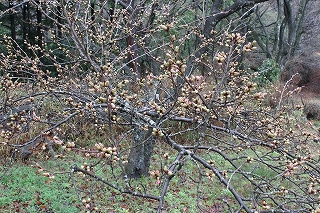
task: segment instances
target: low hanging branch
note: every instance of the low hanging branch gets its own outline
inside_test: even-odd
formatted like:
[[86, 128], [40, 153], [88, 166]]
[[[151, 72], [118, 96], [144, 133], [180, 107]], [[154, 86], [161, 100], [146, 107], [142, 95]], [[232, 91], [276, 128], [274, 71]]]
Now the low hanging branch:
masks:
[[[265, 104], [269, 94], [257, 86], [256, 73], [245, 69], [240, 62], [246, 52], [255, 51], [255, 41], [248, 42], [247, 36], [250, 32], [239, 31], [239, 19], [243, 24], [247, 18], [252, 18], [251, 13], [243, 15], [236, 13], [241, 9], [250, 8], [264, 1], [235, 1], [228, 7], [223, 7], [222, 1], [215, 1], [213, 5], [201, 0], [197, 6], [193, 1], [178, 1], [173, 3], [144, 1], [129, 5], [125, 2], [117, 1], [122, 7], [118, 7], [105, 1], [95, 5], [78, 1], [59, 5], [59, 21], [55, 12], [58, 8], [51, 2], [41, 2], [43, 20], [58, 24], [57, 28], [42, 26], [52, 37], [46, 37], [43, 48], [27, 43], [30, 52], [42, 51], [44, 59], [41, 64], [37, 56], [30, 56], [21, 48], [11, 48], [9, 38], [3, 45], [7, 52], [1, 55], [0, 98], [4, 104], [0, 106], [1, 146], [33, 151], [32, 160], [44, 153], [49, 153], [56, 158], [70, 157], [69, 152], [80, 155], [85, 163], [72, 163], [70, 174], [75, 185], [83, 183], [81, 190], [75, 187], [79, 197], [89, 197], [92, 211], [93, 205], [100, 205], [102, 212], [112, 203], [107, 199], [96, 203], [103, 195], [113, 197], [128, 195], [143, 199], [143, 204], [151, 201], [144, 211], [171, 211], [170, 203], [174, 202], [177, 191], [182, 191], [189, 197], [188, 204], [176, 203], [179, 209], [188, 208], [192, 211], [247, 212], [316, 212], [319, 207], [318, 193], [320, 180], [318, 144], [314, 142], [318, 135], [298, 123], [295, 115], [301, 113], [297, 108], [286, 105], [286, 100], [293, 92], [281, 96], [278, 109], [272, 109]], [[130, 65], [137, 65], [143, 74], [138, 77], [128, 72]], [[38, 173], [53, 180], [55, 176], [38, 167]], [[221, 24], [222, 32], [214, 32], [217, 23]], [[30, 74], [33, 80], [27, 76], [21, 79], [17, 73]], [[133, 40], [129, 45], [125, 42], [129, 34]], [[88, 211], [87, 203], [78, 208]], [[210, 27], [202, 30], [200, 22]], [[45, 144], [46, 136], [50, 136], [50, 143]], [[110, 190], [100, 192], [102, 186]], [[203, 18], [197, 18], [199, 13], [203, 14]], [[147, 31], [144, 24], [149, 22]]]

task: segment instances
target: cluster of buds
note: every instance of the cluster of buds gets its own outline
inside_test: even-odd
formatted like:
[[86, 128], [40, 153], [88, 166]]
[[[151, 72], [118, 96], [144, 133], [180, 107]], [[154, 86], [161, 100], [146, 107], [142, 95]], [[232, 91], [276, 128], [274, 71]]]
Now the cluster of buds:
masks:
[[238, 153], [243, 151], [243, 148], [242, 147], [238, 147], [236, 151]]
[[271, 208], [265, 200], [262, 202], [262, 208], [265, 210], [269, 210]]
[[7, 75], [4, 76], [4, 78], [0, 79], [0, 88], [2, 91], [13, 90], [21, 85], [21, 82], [17, 81], [15, 81], [13, 82], [10, 77], [8, 73]]
[[204, 112], [209, 112], [210, 111], [205, 105], [193, 103], [194, 107], [194, 109], [195, 109], [197, 113]]
[[[173, 61], [173, 62], [170, 67], [170, 73], [173, 74], [184, 74], [185, 72], [186, 67], [185, 63], [181, 62], [183, 61], [178, 60], [177, 61]], [[177, 51], [177, 47], [175, 50], [175, 53], [177, 53], [178, 49]]]
[[164, 159], [169, 159], [169, 154], [168, 153], [164, 153], [163, 156]]
[[273, 131], [270, 131], [270, 129], [267, 133], [267, 137], [272, 139], [276, 137], [277, 136], [277, 132]]
[[115, 102], [116, 104], [117, 97], [116, 99], [115, 95], [109, 95], [108, 98], [109, 104], [110, 102], [110, 107], [113, 109], [117, 108], [116, 107]]
[[12, 121], [6, 124], [9, 128], [10, 126], [10, 128], [13, 132], [17, 132], [21, 131], [22, 128], [20, 124], [17, 124], [17, 122]]
[[19, 113], [13, 113], [15, 114], [10, 114], [9, 116], [10, 120], [14, 121], [17, 120], [19, 115], [17, 114]]
[[73, 106], [74, 104], [73, 98], [71, 97], [67, 97], [69, 98], [65, 98], [66, 104]]
[[113, 66], [111, 65], [113, 64], [109, 62], [107, 63], [106, 64], [101, 66], [100, 68], [107, 76], [108, 74], [108, 73], [112, 72]]
[[290, 140], [287, 138], [286, 137], [283, 141], [284, 144], [290, 144]]
[[153, 128], [152, 135], [156, 136], [160, 136], [161, 137], [165, 135], [163, 133], [162, 130], [155, 128]]
[[227, 100], [226, 99], [231, 97], [231, 92], [228, 90], [224, 90], [226, 91], [222, 91], [221, 94], [223, 100]]
[[122, 161], [122, 164], [124, 164], [128, 163], [128, 156], [125, 155], [121, 157]]
[[255, 90], [255, 89], [257, 85], [256, 83], [252, 82], [248, 82], [245, 89], [246, 92], [251, 92], [249, 91]]
[[245, 46], [244, 44], [243, 51], [245, 52], [249, 52], [254, 50], [255, 48], [256, 50], [256, 45], [255, 47], [256, 42], [254, 41], [252, 42], [248, 42]]
[[112, 121], [119, 122], [121, 119], [121, 117], [117, 117], [116, 115], [112, 115], [111, 118]]
[[151, 177], [156, 179], [156, 184], [159, 185], [160, 184], [160, 180], [161, 174], [159, 170], [154, 170], [156, 171], [149, 171], [149, 173]]
[[90, 171], [92, 170], [92, 168], [89, 164], [85, 162], [82, 166], [81, 164], [81, 167], [83, 170]]
[[226, 36], [227, 40], [225, 41], [227, 42], [226, 45], [227, 46], [229, 46], [229, 44], [242, 45], [245, 41], [245, 36], [241, 36], [241, 34], [239, 33], [227, 33]]
[[[318, 208], [317, 208], [314, 210], [312, 210], [312, 213], [320, 213], [320, 206], [319, 204]], [[320, 199], [319, 198], [319, 200], [320, 200]]]
[[209, 170], [209, 172], [206, 172], [206, 175], [208, 179], [212, 181], [214, 179], [215, 175], [212, 170]]
[[285, 172], [283, 174], [284, 177], [287, 177], [295, 173], [295, 172], [299, 167], [303, 161], [302, 162], [297, 160], [298, 159], [293, 159], [295, 160], [289, 161], [287, 162], [287, 166], [286, 166], [287, 168]]
[[165, 31], [169, 32], [170, 28], [174, 27], [170, 24], [165, 24], [167, 25], [160, 25], [159, 28]]
[[246, 163], [252, 163], [254, 159], [252, 157], [248, 156], [246, 161], [248, 162]]
[[120, 82], [119, 82], [116, 87], [118, 88], [116, 89], [121, 89], [122, 88], [127, 84], [129, 83], [129, 80], [124, 80]]
[[166, 167], [168, 166], [164, 166], [163, 171], [164, 173], [170, 176], [174, 175], [173, 174], [173, 172]]
[[189, 98], [182, 97], [178, 97], [178, 103], [184, 108], [188, 108], [192, 103], [189, 99]]
[[264, 100], [266, 95], [268, 94], [263, 92], [257, 92], [259, 93], [255, 93], [253, 96], [254, 99], [260, 102]]
[[73, 142], [68, 142], [63, 146], [62, 147], [63, 149], [67, 151], [71, 151], [73, 147], [74, 149], [75, 147], [75, 143]]
[[228, 175], [227, 170], [224, 170], [220, 173], [225, 177], [223, 178], [228, 178]]
[[225, 53], [223, 52], [219, 52], [219, 54], [218, 52], [215, 58], [215, 59], [219, 65], [222, 65], [224, 61], [225, 61], [227, 57]]
[[5, 139], [9, 139], [13, 134], [13, 132], [8, 130], [2, 130], [0, 133], [0, 137]]
[[240, 76], [241, 73], [240, 70], [238, 70], [236, 69], [237, 65], [236, 63], [232, 63], [236, 65], [232, 65], [230, 63], [230, 67], [231, 66], [229, 72], [231, 78], [237, 77]]
[[164, 60], [161, 66], [166, 72], [167, 75], [168, 73], [168, 76], [175, 77], [176, 77], [180, 74], [181, 75], [185, 73], [186, 66], [185, 62], [181, 61], [182, 60], [177, 60], [177, 56], [179, 51], [179, 47], [177, 46], [175, 47], [171, 47], [174, 49], [173, 52], [169, 50], [166, 54], [167, 60]]
[[117, 148], [115, 147], [106, 147], [101, 143], [96, 143], [95, 146], [100, 152], [100, 155], [106, 158], [110, 158], [112, 155], [115, 161], [119, 160], [117, 156]]
[[215, 161], [211, 159], [210, 160], [206, 162], [209, 164], [211, 165], [209, 166], [214, 166], [215, 165]]
[[191, 108], [197, 112], [198, 113], [203, 112], [207, 112], [211, 111], [199, 100], [201, 99], [195, 98], [190, 99], [186, 97], [179, 97], [178, 100], [178, 102], [182, 108], [179, 109], [179, 114], [181, 114], [183, 115], [186, 111], [187, 110]]
[[42, 175], [49, 178], [49, 179], [53, 179], [56, 177], [54, 175], [49, 173], [50, 172], [46, 172], [42, 173]]
[[319, 184], [316, 182], [314, 182], [310, 184], [308, 190], [308, 194], [316, 194], [320, 192]]
[[86, 103], [86, 109], [90, 111], [92, 108], [93, 110], [93, 107], [94, 103], [92, 102], [88, 102], [90, 103]]
[[51, 174], [48, 172], [43, 172], [45, 171], [41, 165], [37, 163], [31, 167], [37, 167], [38, 168], [37, 173], [42, 173], [42, 176], [48, 177], [50, 179], [54, 179], [55, 178], [53, 174]]
[[66, 104], [78, 109], [80, 109], [82, 107], [82, 103], [80, 102], [75, 102], [72, 97], [67, 97], [69, 98], [65, 98]]
[[276, 192], [280, 195], [284, 195], [288, 193], [288, 190], [284, 187], [282, 186], [278, 192]]
[[85, 206], [85, 208], [95, 210], [93, 211], [97, 211], [98, 209], [98, 207], [92, 205], [94, 205], [93, 199], [92, 201], [91, 198], [84, 198], [83, 200], [82, 198], [82, 202]]
[[203, 80], [203, 76], [199, 75], [192, 75], [189, 77], [187, 77], [187, 80], [190, 82], [188, 83], [202, 82]]
[[150, 101], [150, 106], [161, 116], [166, 112], [166, 108], [157, 104], [156, 102], [152, 101]]
[[102, 92], [100, 85], [92, 84], [94, 83], [90, 82], [89, 85], [93, 88], [89, 89], [89, 92], [100, 93]]

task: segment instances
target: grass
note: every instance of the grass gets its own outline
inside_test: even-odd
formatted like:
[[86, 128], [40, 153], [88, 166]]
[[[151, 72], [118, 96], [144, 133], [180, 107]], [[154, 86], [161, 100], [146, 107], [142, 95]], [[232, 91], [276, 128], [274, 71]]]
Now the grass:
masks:
[[[157, 208], [158, 203], [154, 201], [123, 194], [117, 192], [103, 184], [80, 174], [74, 174], [76, 182], [69, 178], [68, 172], [73, 164], [81, 165], [85, 162], [92, 163], [98, 159], [92, 158], [84, 158], [82, 153], [71, 151], [66, 154], [66, 158], [62, 159], [55, 159], [43, 160], [31, 159], [29, 165], [19, 162], [13, 165], [6, 174], [0, 181], [1, 192], [0, 195], [0, 212], [64, 212], [68, 213], [77, 212], [85, 212], [88, 210], [81, 200], [91, 198], [98, 210], [92, 212], [117, 212], [121, 213], [132, 212], [155, 212]], [[199, 177], [199, 172], [205, 173], [207, 171], [199, 171], [193, 161], [187, 160], [184, 167], [180, 170], [178, 175], [173, 178], [171, 182], [166, 196], [165, 205], [165, 212], [200, 212], [199, 207], [205, 212], [215, 211], [222, 212], [229, 212], [224, 202], [231, 200], [232, 196], [228, 189], [224, 186], [215, 178], [209, 180], [204, 176], [198, 181], [192, 181]], [[146, 192], [160, 195], [160, 186], [156, 186], [156, 180], [150, 177], [145, 177], [130, 182], [130, 187], [136, 187], [144, 185]], [[245, 195], [250, 193], [251, 186], [241, 175], [228, 173], [228, 175], [235, 188], [241, 193]], [[106, 167], [96, 170], [96, 174], [115, 183], [123, 183], [122, 179], [114, 180], [107, 164]], [[255, 174], [262, 178], [272, 177], [276, 174], [270, 169], [261, 166], [254, 169]], [[156, 147], [152, 162], [151, 169], [159, 168], [159, 158], [166, 147]], [[35, 164], [35, 160], [41, 162], [41, 167], [45, 168], [51, 173], [55, 173], [55, 178], [51, 179], [42, 175], [38, 172], [38, 168], [30, 166]], [[212, 155], [210, 156], [220, 168], [231, 169], [230, 165], [220, 157]], [[173, 153], [169, 153], [169, 158], [165, 164], [175, 159]], [[240, 168], [250, 171], [250, 165], [247, 164]], [[119, 175], [120, 169], [113, 172]]]
[[[70, 171], [70, 167], [75, 163], [82, 165], [85, 161], [92, 164], [96, 159], [89, 160], [84, 158], [82, 154], [70, 151], [65, 159], [61, 159], [41, 161], [41, 166], [51, 173], [55, 173], [55, 178], [51, 179], [42, 175], [38, 172], [38, 168], [29, 165], [35, 165], [34, 159], [27, 164], [18, 162], [11, 167], [5, 176], [0, 181], [1, 190], [0, 201], [0, 212], [46, 212], [50, 211], [55, 212], [85, 212], [86, 209], [81, 200], [90, 197], [94, 201], [94, 205], [99, 208], [97, 212], [152, 212], [156, 211], [158, 203], [151, 200], [121, 194], [98, 182], [84, 178], [79, 174], [75, 174], [76, 185], [73, 185], [73, 179], [70, 179], [67, 172]], [[221, 190], [221, 185], [217, 180], [209, 181], [204, 177], [201, 183], [190, 181], [190, 177], [197, 177], [199, 174], [193, 162], [187, 161], [185, 166], [171, 182], [166, 197], [165, 207], [167, 212], [198, 212], [198, 200], [203, 209], [205, 209], [218, 203], [217, 199], [231, 196], [227, 190]], [[160, 194], [160, 186], [156, 185], [156, 180], [150, 177], [146, 177], [130, 181], [131, 187], [145, 186], [147, 192], [155, 194]], [[112, 179], [109, 168], [105, 167], [95, 173], [106, 179]], [[159, 156], [159, 150], [155, 149], [154, 163]], [[199, 200], [197, 198], [200, 192], [207, 195]], [[150, 166], [157, 167], [157, 162]], [[94, 190], [94, 194], [90, 194], [90, 190]], [[118, 184], [124, 180], [117, 180]], [[168, 159], [168, 161], [173, 160], [173, 157]], [[118, 174], [119, 170], [114, 172]], [[76, 192], [75, 187], [79, 190]], [[217, 158], [217, 162], [221, 160]]]
[[37, 169], [30, 166], [15, 164], [1, 180], [0, 185], [1, 189], [0, 202], [0, 208], [1, 212], [44, 212], [53, 211], [57, 213], [61, 212], [62, 213], [69, 212], [67, 213], [79, 212], [79, 209], [72, 204], [77, 200], [76, 194], [72, 192], [71, 184], [68, 184], [68, 177], [65, 175], [57, 175], [54, 181], [52, 181], [47, 177], [37, 174]]

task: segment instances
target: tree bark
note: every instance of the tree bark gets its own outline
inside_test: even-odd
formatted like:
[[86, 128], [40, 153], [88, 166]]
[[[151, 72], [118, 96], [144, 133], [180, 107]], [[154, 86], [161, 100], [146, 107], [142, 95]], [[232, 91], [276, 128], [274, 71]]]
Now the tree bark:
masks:
[[138, 178], [142, 176], [147, 176], [149, 171], [150, 161], [150, 160], [153, 150], [155, 143], [155, 138], [152, 134], [152, 128], [150, 128], [146, 131], [142, 130], [139, 126], [135, 126], [134, 129], [134, 133], [132, 145], [128, 158], [128, 163], [126, 166], [125, 170], [127, 177], [132, 178]]
[[298, 14], [296, 15], [295, 22], [296, 23], [295, 27], [295, 39], [292, 45], [291, 46], [290, 52], [290, 56], [293, 56], [299, 45], [301, 39], [303, 24], [305, 20], [306, 10], [307, 5], [309, 1], [310, 0], [302, 0], [299, 7]]
[[[15, 18], [14, 11], [10, 11], [10, 20], [11, 36], [12, 40], [16, 41], [16, 33]], [[14, 5], [14, 2], [11, 0], [9, 0], [9, 9], [12, 9]]]
[[22, 18], [23, 16], [22, 25], [22, 37], [24, 46], [25, 46], [24, 41], [28, 40], [27, 39], [27, 28], [28, 20], [27, 22], [28, 17], [27, 19], [28, 2], [26, 3], [24, 3], [22, 7]]
[[37, 5], [38, 5], [36, 12], [37, 20], [37, 43], [40, 49], [38, 52], [38, 56], [39, 58], [42, 57], [42, 51], [41, 51], [43, 44], [42, 46], [43, 41], [42, 24], [42, 12], [40, 6], [41, 8], [40, 1], [37, 1]]
[[[130, 50], [128, 54], [129, 65], [131, 70], [135, 73], [136, 73], [138, 78], [141, 78], [142, 76], [142, 72], [140, 64], [141, 64], [141, 61], [139, 57], [139, 53], [138, 46], [133, 36], [134, 35], [136, 34], [136, 26], [133, 25], [132, 22], [135, 18], [137, 13], [137, 11], [133, 10], [131, 13], [129, 10], [130, 14], [129, 27], [131, 29], [131, 33], [127, 38], [127, 45]], [[130, 6], [131, 8], [135, 8], [135, 1], [133, 0], [130, 1]]]
[[[283, 9], [283, 18], [282, 22], [280, 26], [278, 37], [276, 41], [278, 41], [278, 51], [276, 60], [282, 67], [290, 57], [294, 56], [296, 50], [299, 44], [301, 37], [302, 30], [302, 26], [304, 21], [306, 5], [308, 4], [309, 0], [304, 0], [299, 2], [297, 15], [296, 13], [295, 18], [293, 12], [293, 5], [291, 0], [284, 0], [282, 5]], [[281, 14], [280, 2], [278, 0], [278, 14]]]

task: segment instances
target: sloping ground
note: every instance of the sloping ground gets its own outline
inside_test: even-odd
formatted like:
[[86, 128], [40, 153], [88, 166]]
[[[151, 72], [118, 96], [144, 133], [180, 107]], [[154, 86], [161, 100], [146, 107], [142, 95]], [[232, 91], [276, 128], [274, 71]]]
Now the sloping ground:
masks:
[[320, 98], [320, 68], [316, 70], [315, 70], [311, 77], [309, 82], [302, 85], [303, 87], [301, 91], [303, 94], [310, 95], [312, 97], [316, 98]]
[[311, 64], [313, 68], [313, 73], [310, 77], [310, 81], [302, 85], [303, 86], [302, 93], [305, 95], [319, 100], [320, 98], [320, 38], [320, 26], [319, 28], [320, 20], [320, 15], [319, 0], [310, 0], [307, 5], [306, 14], [303, 28], [303, 32], [301, 36], [300, 47], [299, 46], [300, 51], [295, 55], [299, 55], [301, 61], [305, 63]]
[[281, 81], [284, 83], [293, 77], [292, 76], [296, 75], [293, 80], [292, 85], [297, 86], [302, 88], [300, 94], [302, 94], [304, 98], [320, 98], [320, 52], [316, 52], [312, 55], [308, 56], [302, 56], [296, 57], [292, 60], [287, 63], [281, 75]]
[[290, 61], [288, 61], [281, 75], [281, 79], [283, 86], [290, 80], [290, 86], [288, 89], [292, 91], [296, 89], [297, 87], [301, 87], [301, 91], [293, 96], [291, 101], [298, 105], [303, 105], [305, 117], [309, 120], [320, 121], [320, 52], [314, 52], [314, 55], [301, 55], [297, 57]]
[[301, 96], [304, 100], [305, 101], [304, 108], [304, 112], [308, 120], [315, 120], [319, 121], [320, 119], [320, 68], [315, 70], [314, 70], [309, 82], [305, 84], [301, 91]]

